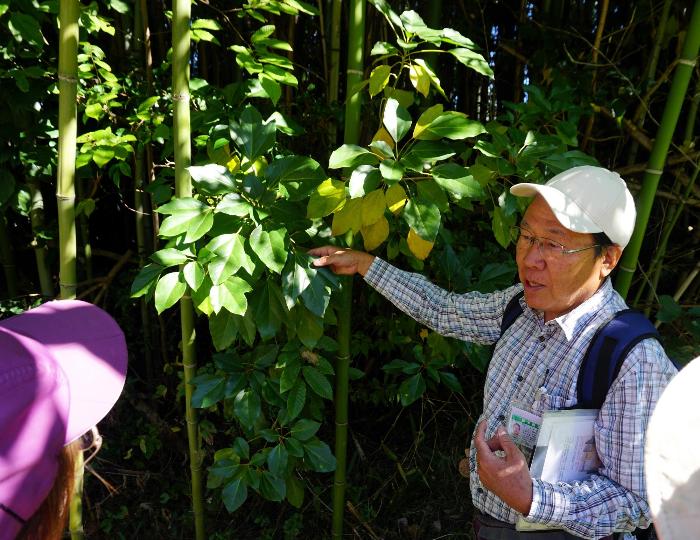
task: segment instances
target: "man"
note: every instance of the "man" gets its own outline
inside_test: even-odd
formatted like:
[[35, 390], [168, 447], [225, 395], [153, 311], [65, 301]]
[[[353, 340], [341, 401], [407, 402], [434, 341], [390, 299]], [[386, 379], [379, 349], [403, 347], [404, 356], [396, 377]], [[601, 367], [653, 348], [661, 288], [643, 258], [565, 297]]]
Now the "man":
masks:
[[[631, 236], [636, 215], [633, 199], [620, 175], [599, 167], [579, 166], [557, 175], [544, 185], [521, 183], [510, 188], [513, 195], [533, 198], [514, 234], [520, 284], [491, 294], [452, 294], [432, 284], [419, 275], [402, 271], [369, 254], [326, 246], [309, 251], [318, 266], [328, 266], [338, 274], [360, 273], [371, 286], [416, 320], [446, 336], [484, 344], [496, 343], [484, 386], [484, 408], [470, 446], [470, 487], [476, 512], [475, 529], [478, 538], [599, 538], [650, 526], [650, 509], [646, 500], [643, 453], [646, 426], [657, 399], [675, 370], [657, 340], [645, 339], [630, 351], [595, 421], [595, 443], [603, 466], [583, 482], [551, 484], [531, 477], [525, 457], [503, 428], [514, 407], [526, 407], [528, 414], [541, 415], [543, 411], [575, 406], [579, 366], [595, 331], [618, 311], [628, 308], [613, 288], [609, 278]], [[507, 303], [521, 290], [523, 312], [501, 338], [500, 327]], [[560, 529], [554, 532], [517, 532], [513, 525], [521, 516], [528, 522]]]

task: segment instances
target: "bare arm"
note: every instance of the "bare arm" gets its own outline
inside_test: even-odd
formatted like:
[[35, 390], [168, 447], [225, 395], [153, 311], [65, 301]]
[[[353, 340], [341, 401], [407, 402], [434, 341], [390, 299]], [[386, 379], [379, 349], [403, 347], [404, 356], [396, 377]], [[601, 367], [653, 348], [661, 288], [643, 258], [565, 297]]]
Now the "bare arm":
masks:
[[342, 275], [351, 275], [358, 273], [364, 277], [375, 258], [374, 256], [365, 252], [341, 248], [334, 246], [324, 246], [309, 250], [307, 254], [318, 258], [313, 261], [314, 266], [329, 266], [334, 273]]

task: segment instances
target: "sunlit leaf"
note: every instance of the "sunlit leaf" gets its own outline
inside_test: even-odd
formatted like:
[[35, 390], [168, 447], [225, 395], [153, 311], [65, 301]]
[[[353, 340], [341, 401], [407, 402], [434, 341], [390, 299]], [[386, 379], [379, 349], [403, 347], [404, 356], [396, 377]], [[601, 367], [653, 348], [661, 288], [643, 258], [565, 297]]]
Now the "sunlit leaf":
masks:
[[360, 165], [376, 165], [380, 160], [371, 151], [357, 145], [345, 144], [333, 151], [329, 159], [329, 168], [333, 169], [347, 167], [356, 167]]
[[371, 97], [373, 97], [383, 90], [386, 85], [388, 84], [391, 72], [390, 66], [386, 65], [379, 65], [374, 69], [370, 75], [369, 84], [369, 92]]
[[407, 195], [402, 186], [398, 182], [387, 189], [385, 196], [386, 205], [392, 213], [397, 214], [403, 209], [407, 201]]
[[318, 218], [326, 216], [332, 213], [338, 209], [344, 204], [346, 199], [345, 192], [345, 183], [341, 181], [330, 178], [320, 184], [312, 194], [309, 200], [307, 211], [307, 217], [312, 218]]
[[409, 70], [409, 77], [411, 82], [416, 90], [426, 98], [428, 95], [430, 84], [430, 77], [421, 64], [411, 63]]
[[162, 276], [157, 283], [154, 296], [156, 309], [159, 314], [179, 301], [186, 291], [186, 284], [179, 279], [179, 272], [172, 272]]
[[462, 64], [477, 72], [490, 78], [494, 78], [494, 74], [492, 69], [482, 55], [474, 51], [467, 48], [457, 48], [447, 51], [451, 54]]
[[[414, 128], [413, 137], [416, 139], [420, 139], [425, 130], [432, 122], [434, 120], [441, 115], [443, 111], [443, 107], [440, 103], [436, 105], [432, 106], [425, 110], [418, 119]], [[435, 139], [440, 137], [434, 136]]]
[[399, 142], [410, 130], [412, 123], [412, 119], [407, 109], [401, 107], [396, 99], [391, 98], [386, 101], [382, 120], [384, 126], [394, 141]]
[[417, 259], [422, 260], [426, 259], [433, 247], [434, 243], [422, 239], [413, 229], [410, 229], [407, 237], [407, 243], [411, 252]]
[[254, 252], [269, 269], [276, 273], [280, 273], [286, 263], [287, 255], [287, 250], [285, 241], [286, 237], [286, 230], [282, 228], [268, 232], [262, 229], [262, 225], [260, 225], [250, 233], [249, 244]]
[[411, 229], [415, 230], [420, 237], [427, 241], [434, 242], [440, 226], [441, 216], [439, 209], [433, 202], [417, 198], [409, 200], [402, 215], [404, 219]]
[[383, 215], [378, 221], [368, 226], [362, 226], [361, 233], [363, 237], [364, 247], [365, 251], [370, 251], [376, 248], [385, 241], [389, 234], [389, 224], [386, 218]]
[[364, 196], [361, 200], [361, 215], [362, 225], [366, 227], [378, 221], [384, 214], [386, 207], [386, 203], [384, 193], [382, 189], [377, 189]]
[[469, 173], [468, 169], [454, 163], [448, 163], [435, 166], [432, 170], [434, 180], [442, 187], [450, 193], [458, 200], [464, 197], [479, 197], [483, 195], [483, 189], [479, 183]]
[[448, 111], [442, 113], [429, 124], [421, 135], [415, 138], [422, 139], [427, 139], [431, 136], [436, 136], [440, 138], [446, 138], [454, 140], [458, 140], [470, 137], [474, 137], [486, 131], [484, 127], [480, 122], [470, 119], [463, 113], [455, 111]]
[[332, 229], [332, 235], [337, 236], [342, 235], [351, 230], [355, 233], [359, 232], [362, 224], [362, 199], [349, 199], [341, 209], [333, 214]]
[[368, 165], [359, 165], [351, 174], [348, 186], [348, 190], [352, 199], [361, 197], [379, 187], [381, 180], [381, 175], [379, 171], [376, 167]]

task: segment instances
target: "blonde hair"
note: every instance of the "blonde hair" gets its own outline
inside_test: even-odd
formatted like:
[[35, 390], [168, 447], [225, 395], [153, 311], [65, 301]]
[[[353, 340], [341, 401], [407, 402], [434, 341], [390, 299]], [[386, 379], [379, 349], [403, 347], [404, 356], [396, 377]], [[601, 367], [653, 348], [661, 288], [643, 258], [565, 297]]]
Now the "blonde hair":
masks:
[[70, 502], [73, 490], [75, 475], [75, 464], [78, 453], [82, 451], [82, 443], [79, 439], [62, 448], [58, 458], [59, 464], [57, 474], [51, 490], [38, 509], [27, 522], [17, 537], [17, 540], [55, 540], [61, 538], [68, 518]]

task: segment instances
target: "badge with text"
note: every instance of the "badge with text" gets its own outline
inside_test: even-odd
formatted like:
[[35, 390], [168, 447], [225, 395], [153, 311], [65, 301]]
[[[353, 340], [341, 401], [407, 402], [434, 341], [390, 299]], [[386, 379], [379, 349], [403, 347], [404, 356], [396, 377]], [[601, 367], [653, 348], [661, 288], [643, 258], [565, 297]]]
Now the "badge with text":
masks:
[[518, 404], [512, 404], [508, 418], [507, 431], [515, 443], [525, 455], [527, 461], [529, 461], [535, 447], [542, 419], [540, 416], [530, 411]]

